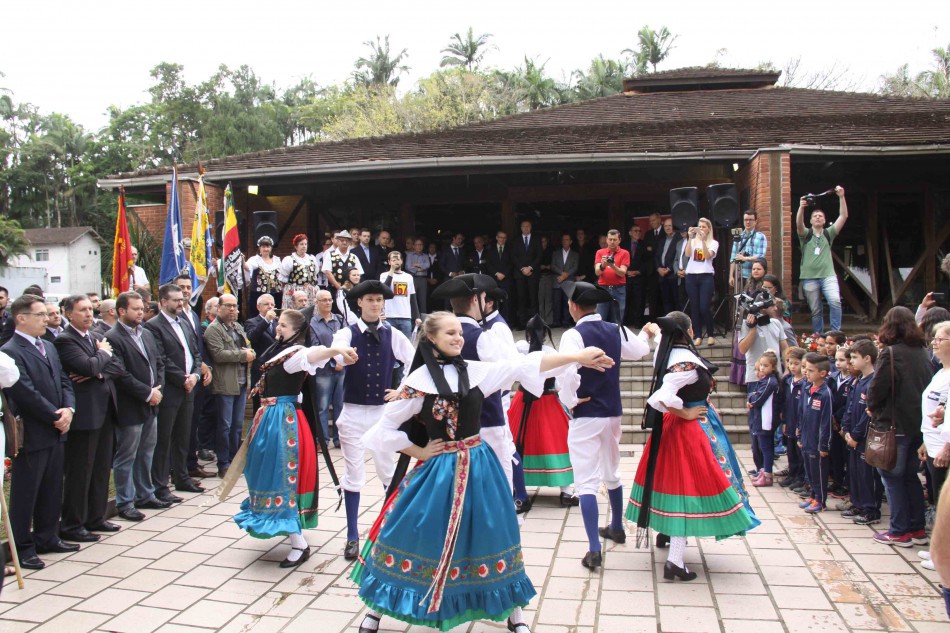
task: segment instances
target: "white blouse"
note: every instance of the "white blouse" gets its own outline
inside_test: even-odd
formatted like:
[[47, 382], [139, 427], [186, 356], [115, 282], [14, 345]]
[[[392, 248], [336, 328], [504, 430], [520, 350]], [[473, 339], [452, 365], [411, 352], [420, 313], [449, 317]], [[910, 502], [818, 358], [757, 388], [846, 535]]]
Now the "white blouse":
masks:
[[303, 257], [298, 256], [296, 251], [289, 256], [283, 258], [278, 266], [279, 280], [283, 283], [287, 283], [293, 270], [295, 262], [302, 266], [306, 265], [309, 261], [313, 261], [315, 266], [315, 274], [320, 270], [319, 264], [313, 255], [307, 254]]
[[694, 238], [691, 242], [691, 246], [693, 250], [685, 269], [686, 274], [695, 274], [714, 273], [713, 261], [718, 251], [719, 243], [715, 240], [710, 240], [710, 247], [705, 251], [706, 255], [706, 260], [696, 260], [697, 248], [703, 246], [703, 241], [698, 238]]
[[270, 264], [267, 264], [260, 255], [254, 255], [246, 260], [245, 277], [245, 282], [250, 283], [252, 277], [255, 270], [259, 268], [268, 272], [279, 271], [281, 262], [281, 257], [273, 256]]
[[[677, 395], [680, 389], [699, 380], [698, 372], [694, 370], [679, 372], [669, 372], [665, 374], [661, 386], [648, 398], [647, 403], [655, 409], [661, 412], [667, 412], [669, 407], [682, 409], [684, 404], [681, 398]], [[690, 350], [681, 348], [673, 348], [666, 368], [684, 362], [690, 362], [703, 366], [703, 362]]]

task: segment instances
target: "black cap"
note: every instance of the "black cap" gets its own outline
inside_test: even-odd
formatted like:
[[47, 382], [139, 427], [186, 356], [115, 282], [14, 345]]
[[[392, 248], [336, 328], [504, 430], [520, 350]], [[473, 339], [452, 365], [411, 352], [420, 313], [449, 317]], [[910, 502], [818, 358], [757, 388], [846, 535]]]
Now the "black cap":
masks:
[[433, 291], [431, 298], [435, 300], [447, 300], [459, 297], [470, 297], [482, 292], [488, 293], [497, 289], [497, 285], [493, 279], [487, 275], [470, 273], [457, 276], [443, 283]]
[[561, 284], [562, 289], [570, 300], [575, 304], [587, 306], [591, 306], [612, 301], [613, 297], [605, 290], [592, 284], [585, 282], [574, 282], [566, 281]]
[[392, 299], [394, 296], [392, 289], [378, 280], [367, 280], [361, 282], [353, 287], [347, 294], [347, 299], [352, 305], [356, 305], [357, 299], [372, 294], [378, 294], [382, 295], [384, 299]]

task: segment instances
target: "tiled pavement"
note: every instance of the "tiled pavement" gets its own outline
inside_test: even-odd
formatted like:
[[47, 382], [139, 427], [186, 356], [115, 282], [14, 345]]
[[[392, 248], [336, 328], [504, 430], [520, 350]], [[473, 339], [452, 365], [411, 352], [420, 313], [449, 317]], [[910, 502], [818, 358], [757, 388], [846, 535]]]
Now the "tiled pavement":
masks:
[[[539, 593], [526, 612], [534, 632], [633, 633], [637, 631], [755, 633], [814, 631], [950, 631], [934, 573], [920, 568], [915, 549], [894, 549], [871, 542], [872, 528], [856, 526], [833, 511], [810, 517], [796, 507], [797, 498], [778, 487], [752, 490], [752, 501], [763, 524], [745, 538], [690, 540], [686, 561], [700, 576], [690, 584], [661, 579], [666, 553], [635, 549], [632, 538], [624, 545], [608, 545], [603, 569], [591, 575], [579, 562], [587, 547], [579, 509], [561, 509], [554, 490], [542, 490], [522, 529], [527, 570]], [[121, 531], [72, 555], [46, 555], [47, 569], [30, 573], [23, 591], [9, 578], [0, 599], [1, 633], [114, 631], [127, 633], [225, 631], [231, 633], [328, 633], [357, 630], [363, 608], [342, 557], [344, 519], [323, 476], [319, 527], [305, 534], [315, 550], [309, 561], [293, 571], [277, 568], [288, 547], [277, 539], [262, 542], [245, 535], [230, 521], [245, 491], [238, 488], [228, 503], [218, 503], [209, 492], [164, 511], [146, 511], [148, 519], [138, 524], [122, 523]], [[362, 530], [368, 530], [380, 506], [382, 489], [372, 478], [363, 495]], [[642, 450], [630, 446], [623, 460], [624, 480], [629, 486]], [[477, 622], [455, 631], [505, 631], [503, 624]], [[383, 619], [383, 631], [431, 631]], [[740, 460], [750, 462], [749, 449], [740, 447]]]

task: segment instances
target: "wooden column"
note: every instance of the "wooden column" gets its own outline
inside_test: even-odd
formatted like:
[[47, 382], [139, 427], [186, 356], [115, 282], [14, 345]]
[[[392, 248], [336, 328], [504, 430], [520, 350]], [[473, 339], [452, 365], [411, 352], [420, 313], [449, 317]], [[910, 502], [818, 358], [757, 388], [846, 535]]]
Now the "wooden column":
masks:
[[516, 220], [516, 203], [507, 198], [501, 202], [501, 225], [503, 229], [508, 235], [510, 237], [517, 233]]
[[608, 215], [608, 224], [610, 229], [616, 229], [621, 232], [621, 238], [623, 238], [624, 232], [624, 221], [623, 214], [624, 206], [623, 199], [619, 196], [614, 195], [609, 198]]
[[[936, 249], [940, 245], [934, 243], [938, 229], [936, 225], [935, 203], [931, 185], [929, 182], [924, 185], [924, 209], [923, 220], [925, 243], [925, 249], [928, 254], [935, 253]], [[924, 272], [924, 283], [925, 291], [936, 288], [937, 274], [936, 257], [931, 256], [926, 258]]]

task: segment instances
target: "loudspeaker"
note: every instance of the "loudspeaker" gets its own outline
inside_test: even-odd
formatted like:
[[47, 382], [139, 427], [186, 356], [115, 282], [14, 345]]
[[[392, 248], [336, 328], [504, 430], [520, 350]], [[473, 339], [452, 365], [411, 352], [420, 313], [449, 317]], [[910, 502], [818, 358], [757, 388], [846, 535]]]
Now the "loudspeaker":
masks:
[[697, 225], [699, 217], [698, 208], [698, 191], [696, 187], [684, 187], [670, 190], [670, 196], [671, 218], [675, 229], [680, 232]]
[[254, 231], [254, 240], [255, 246], [259, 239], [265, 236], [270, 237], [275, 246], [278, 241], [277, 211], [258, 211], [253, 213]]
[[[214, 238], [216, 247], [220, 248], [223, 244], [223, 235], [225, 219], [225, 210], [215, 210], [213, 215], [214, 221]], [[235, 216], [239, 233], [242, 237], [242, 244], [244, 240], [244, 231], [243, 212], [239, 210], [235, 210]]]
[[725, 228], [730, 229], [737, 225], [740, 219], [737, 189], [735, 184], [731, 183], [709, 185], [706, 190], [709, 213], [716, 228]]

